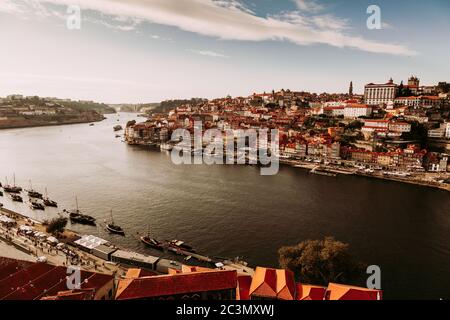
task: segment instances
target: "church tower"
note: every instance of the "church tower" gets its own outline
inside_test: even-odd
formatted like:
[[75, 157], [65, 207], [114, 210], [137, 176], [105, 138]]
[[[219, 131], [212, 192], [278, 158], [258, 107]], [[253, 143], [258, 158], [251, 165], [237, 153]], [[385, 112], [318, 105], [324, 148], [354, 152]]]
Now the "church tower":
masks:
[[351, 80], [349, 88], [349, 94], [351, 98], [353, 95], [353, 83]]

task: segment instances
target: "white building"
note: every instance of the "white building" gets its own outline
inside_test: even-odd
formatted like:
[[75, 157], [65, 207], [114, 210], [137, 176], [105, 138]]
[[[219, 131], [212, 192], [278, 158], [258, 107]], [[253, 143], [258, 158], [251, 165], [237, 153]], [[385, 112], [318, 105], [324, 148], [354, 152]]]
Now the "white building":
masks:
[[324, 107], [323, 109], [323, 113], [334, 117], [340, 116], [344, 116], [345, 110], [345, 106], [341, 105], [342, 106], [332, 106]]
[[399, 97], [395, 99], [395, 104], [400, 105], [405, 105], [405, 106], [417, 108], [422, 107], [437, 107], [441, 105], [443, 100], [438, 96], [412, 96], [410, 97]]
[[344, 117], [347, 118], [356, 118], [364, 116], [365, 117], [370, 117], [372, 114], [372, 107], [369, 106], [365, 104], [349, 104], [345, 106], [344, 111]]
[[408, 122], [392, 122], [390, 123], [389, 124], [389, 131], [403, 133], [407, 133], [411, 132], [411, 124], [407, 123]]
[[364, 132], [372, 133], [373, 132], [381, 133], [385, 133], [389, 131], [389, 120], [365, 120], [364, 123], [362, 130]]
[[391, 78], [388, 83], [384, 84], [376, 84], [370, 83], [365, 86], [365, 90], [364, 99], [366, 104], [371, 105], [377, 105], [384, 104], [393, 103], [396, 96], [397, 92], [398, 85], [394, 83]]

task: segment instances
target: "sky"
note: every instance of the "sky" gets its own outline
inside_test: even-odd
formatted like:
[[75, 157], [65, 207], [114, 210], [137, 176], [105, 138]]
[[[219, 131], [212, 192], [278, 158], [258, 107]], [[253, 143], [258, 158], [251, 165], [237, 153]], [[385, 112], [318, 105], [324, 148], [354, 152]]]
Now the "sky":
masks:
[[[283, 89], [317, 92], [347, 92], [351, 80], [357, 93], [362, 93], [365, 83], [386, 83], [391, 77], [398, 83], [412, 75], [418, 76], [423, 84], [431, 85], [441, 81], [450, 81], [450, 1], [446, 0], [334, 0], [63, 0], [0, 0], [0, 96], [18, 94], [89, 100], [110, 103], [148, 103], [168, 99], [197, 97], [214, 98], [228, 96], [247, 96], [253, 93]], [[368, 28], [367, 23], [373, 12], [366, 12], [371, 4], [380, 8], [380, 29]], [[80, 8], [80, 28], [68, 28], [77, 16], [74, 8]]]

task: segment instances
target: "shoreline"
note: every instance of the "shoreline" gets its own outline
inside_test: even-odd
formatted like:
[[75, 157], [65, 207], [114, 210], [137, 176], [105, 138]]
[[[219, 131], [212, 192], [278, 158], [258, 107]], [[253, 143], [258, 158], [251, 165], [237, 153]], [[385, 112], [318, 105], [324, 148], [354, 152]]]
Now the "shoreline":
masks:
[[[375, 179], [382, 180], [391, 181], [432, 188], [450, 192], [450, 184], [429, 181], [423, 180], [409, 179], [405, 179], [397, 177], [365, 173], [359, 171], [346, 168], [341, 168], [337, 169], [333, 167], [326, 166], [320, 165], [321, 169], [327, 172], [338, 175], [349, 175]], [[310, 171], [319, 166], [318, 164], [314, 164], [306, 162], [291, 160], [281, 160], [280, 163], [291, 167], [298, 168]]]
[[[3, 246], [8, 245], [10, 258], [21, 259], [20, 257], [27, 257], [33, 261], [42, 256], [47, 257], [47, 263], [64, 266], [69, 264], [69, 260], [60, 254], [59, 250], [56, 250], [49, 245], [35, 244], [31, 240], [20, 235], [5, 227], [0, 224], [0, 250]], [[116, 262], [111, 265], [109, 260], [103, 259], [72, 244], [72, 239], [84, 235], [65, 227], [63, 234], [63, 239], [70, 241], [59, 240], [69, 246], [71, 251], [77, 253], [81, 260], [76, 264], [81, 268], [91, 272], [93, 267], [97, 271], [110, 274], [126, 273], [127, 268], [134, 266]], [[31, 225], [35, 230], [44, 233], [48, 237], [53, 236], [47, 232], [42, 222], [31, 218], [25, 215], [3, 207], [0, 210], [0, 214], [6, 215], [16, 221], [17, 227], [24, 225]], [[166, 265], [175, 268], [180, 268], [184, 264], [197, 266], [196, 262], [195, 264], [186, 263], [184, 258], [182, 262], [174, 258], [184, 256], [177, 254], [171, 259], [164, 254], [157, 256], [145, 254], [145, 256], [154, 258]], [[234, 270], [247, 274], [253, 274], [254, 269], [240, 262], [227, 259], [220, 261], [224, 264], [223, 269]], [[213, 258], [202, 256], [200, 254], [190, 253], [189, 256], [197, 258], [200, 263], [204, 257], [210, 259], [209, 263], [213, 263]], [[130, 249], [117, 246], [108, 240], [110, 246], [119, 250], [124, 250], [131, 253], [137, 253]], [[153, 271], [165, 274], [157, 269], [151, 271]], [[175, 264], [171, 263], [176, 260]]]
[[61, 123], [44, 123], [40, 124], [22, 125], [2, 126], [0, 124], [0, 131], [2, 130], [15, 129], [25, 129], [29, 128], [46, 127], [60, 126], [67, 125], [83, 124], [88, 123], [96, 123], [106, 120], [105, 116], [103, 119], [93, 120], [88, 121], [84, 120], [76, 121], [72, 121]]

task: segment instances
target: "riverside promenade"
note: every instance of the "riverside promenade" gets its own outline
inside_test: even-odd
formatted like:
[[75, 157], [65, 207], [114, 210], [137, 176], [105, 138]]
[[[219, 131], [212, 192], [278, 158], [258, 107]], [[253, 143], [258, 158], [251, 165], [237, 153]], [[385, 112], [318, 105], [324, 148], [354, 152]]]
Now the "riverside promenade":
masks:
[[[51, 245], [43, 241], [35, 241], [17, 232], [21, 226], [30, 226], [36, 231], [44, 234], [48, 237], [52, 236], [46, 232], [45, 226], [41, 223], [6, 208], [0, 208], [0, 214], [4, 215], [15, 220], [17, 225], [13, 227], [7, 227], [0, 225], [0, 256], [23, 260], [34, 261], [45, 256], [46, 262], [58, 266], [77, 266], [83, 270], [115, 275], [117, 277], [125, 276], [128, 267], [115, 263], [111, 263], [96, 256], [71, 245], [68, 246], [70, 254]], [[254, 275], [254, 269], [238, 262], [225, 260], [222, 269], [233, 270], [250, 275]], [[77, 233], [67, 228], [61, 236], [65, 239], [73, 239], [79, 237]], [[166, 265], [171, 265], [171, 261], [160, 257], [160, 261], [164, 260]], [[207, 258], [197, 254], [199, 261], [203, 261]]]
[[309, 162], [297, 160], [291, 160], [281, 159], [280, 163], [309, 171], [320, 168], [322, 170], [339, 175], [351, 175], [392, 181], [423, 186], [448, 191], [450, 192], [450, 183], [442, 182], [450, 178], [448, 173], [424, 172], [412, 172], [408, 177], [403, 177], [392, 175], [384, 175], [382, 170], [371, 172], [373, 173], [366, 172], [350, 166], [342, 166], [318, 164], [313, 162]]
[[[28, 226], [32, 227], [37, 231], [46, 234], [49, 238], [51, 235], [46, 233], [45, 228], [40, 222], [31, 219], [20, 214], [1, 207], [0, 213], [9, 217], [15, 220], [17, 225], [13, 227], [0, 226], [0, 255], [21, 260], [36, 261], [38, 258], [45, 257], [47, 263], [58, 266], [74, 265], [80, 267], [80, 269], [88, 271], [93, 271], [107, 274], [122, 275], [126, 274], [126, 269], [118, 265], [104, 263], [107, 262], [89, 253], [72, 246], [70, 246], [70, 251], [78, 258], [73, 260], [73, 256], [69, 256], [62, 250], [56, 248], [47, 243], [43, 242], [34, 241], [19, 233], [20, 226]], [[65, 230], [64, 237], [72, 237], [77, 234], [70, 230]]]

